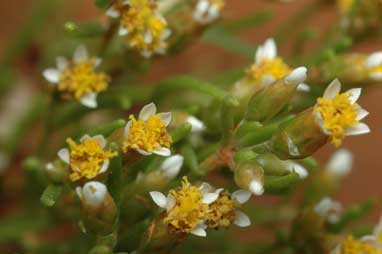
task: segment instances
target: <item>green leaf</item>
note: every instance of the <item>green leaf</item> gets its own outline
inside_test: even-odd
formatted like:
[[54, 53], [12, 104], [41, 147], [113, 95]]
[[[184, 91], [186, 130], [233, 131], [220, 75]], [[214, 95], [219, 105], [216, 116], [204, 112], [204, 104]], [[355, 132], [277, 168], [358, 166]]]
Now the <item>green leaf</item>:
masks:
[[199, 170], [199, 164], [197, 156], [194, 150], [191, 146], [187, 145], [186, 145], [182, 147], [181, 152], [181, 153], [184, 158], [184, 164], [190, 169], [191, 173], [197, 176], [200, 176], [204, 173]]
[[292, 173], [288, 175], [279, 177], [269, 176], [265, 176], [264, 188], [265, 188], [266, 193], [273, 194], [278, 194], [293, 186], [298, 182], [300, 181], [300, 178], [298, 174], [293, 172], [294, 173]]
[[115, 143], [111, 143], [110, 146], [111, 150], [118, 153], [118, 156], [115, 157], [110, 160], [109, 170], [110, 172], [108, 178], [108, 189], [116, 204], [119, 206], [121, 195], [122, 190], [124, 185], [124, 177], [122, 165], [122, 159], [120, 155], [120, 151], [119, 146]]
[[171, 134], [172, 139], [173, 143], [176, 143], [180, 141], [189, 135], [191, 131], [192, 127], [192, 125], [188, 123], [184, 123], [184, 124], [177, 128], [172, 131]]
[[223, 27], [228, 31], [234, 33], [240, 32], [242, 30], [249, 28], [253, 28], [263, 23], [272, 19], [273, 15], [272, 10], [260, 10], [240, 18], [236, 20], [228, 21], [223, 24]]
[[115, 130], [125, 127], [126, 123], [127, 122], [123, 119], [119, 119], [117, 120], [116, 120], [111, 123], [105, 125], [93, 130], [92, 130], [87, 133], [91, 136], [100, 135], [102, 135], [106, 137], [110, 136]]
[[94, 22], [90, 23], [78, 24], [74, 22], [70, 21], [69, 21], [64, 24], [64, 29], [67, 34], [72, 37], [77, 38], [82, 38], [95, 37], [99, 36], [105, 32], [105, 30], [101, 24], [99, 23]]
[[95, 0], [95, 5], [99, 8], [105, 10], [112, 4], [112, 0]]
[[60, 185], [50, 184], [45, 190], [42, 195], [40, 199], [41, 203], [45, 206], [47, 207], [51, 207], [54, 206], [61, 194], [63, 189], [62, 185]]

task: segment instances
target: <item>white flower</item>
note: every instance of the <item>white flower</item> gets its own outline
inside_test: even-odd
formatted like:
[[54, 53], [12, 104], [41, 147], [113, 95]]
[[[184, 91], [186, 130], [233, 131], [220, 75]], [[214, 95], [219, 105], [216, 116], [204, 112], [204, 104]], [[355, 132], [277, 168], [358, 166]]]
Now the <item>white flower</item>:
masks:
[[178, 154], [176, 155], [174, 155], [167, 158], [163, 161], [160, 167], [160, 169], [165, 175], [168, 179], [172, 179], [176, 177], [178, 174], [183, 164], [184, 158], [184, 157]]
[[252, 180], [249, 185], [249, 192], [250, 190], [253, 194], [258, 195], [262, 195], [264, 192], [264, 186], [263, 182], [262, 182], [258, 180]]
[[336, 223], [339, 219], [339, 217], [342, 211], [342, 206], [340, 203], [333, 200], [329, 197], [325, 197], [314, 207], [314, 211], [319, 215], [325, 218], [331, 223]]
[[190, 124], [192, 128], [191, 127], [191, 132], [196, 133], [204, 131], [206, 128], [205, 124], [200, 120], [197, 118], [193, 116], [188, 116], [186, 120], [186, 122]]
[[[105, 90], [107, 88], [109, 77], [102, 73], [95, 73], [94, 69], [98, 67], [101, 62], [101, 58], [89, 58], [86, 47], [83, 45], [79, 45], [75, 50], [72, 61], [60, 56], [56, 58], [56, 68], [49, 68], [43, 71], [43, 75], [46, 80], [57, 87], [58, 90], [68, 93], [71, 96], [77, 99], [85, 106], [91, 108], [97, 108], [97, 102], [96, 100], [98, 92]], [[83, 66], [88, 65], [93, 69], [90, 72], [78, 71], [81, 65]], [[89, 78], [94, 78], [94, 83], [79, 83], [77, 80]], [[64, 73], [67, 75], [66, 80], [69, 76], [72, 79], [65, 84], [62, 78]], [[77, 68], [77, 71], [72, 71]]]
[[380, 52], [375, 52], [370, 55], [366, 60], [365, 62], [365, 66], [368, 71], [368, 76], [373, 80], [378, 81], [382, 81], [382, 51], [378, 51]]
[[[243, 204], [247, 202], [250, 198], [252, 194], [251, 192], [244, 190], [237, 190], [231, 194], [231, 199], [236, 201], [239, 204]], [[249, 218], [246, 214], [241, 211], [237, 210], [235, 210], [235, 219], [233, 223], [238, 226], [241, 227], [247, 227], [251, 225], [251, 222]]]
[[203, 25], [209, 24], [210, 23], [214, 21], [220, 16], [220, 12], [221, 10], [224, 6], [224, 1], [222, 0], [198, 0], [198, 1], [194, 10], [193, 17], [195, 21]]
[[[125, 151], [130, 148], [135, 150], [141, 154], [147, 156], [147, 155], [156, 154], [162, 156], [170, 156], [171, 152], [169, 148], [171, 143], [171, 138], [166, 129], [172, 118], [171, 112], [162, 113], [156, 114], [156, 107], [154, 103], [150, 103], [142, 108], [139, 114], [138, 120], [136, 120], [134, 116], [131, 115], [124, 131], [124, 136], [125, 140], [123, 144], [123, 147]], [[152, 128], [160, 129], [160, 133]], [[150, 125], [146, 124], [150, 121]]]
[[263, 45], [260, 45], [257, 50], [255, 56], [255, 62], [256, 64], [260, 64], [264, 61], [270, 60], [274, 60], [277, 56], [277, 47], [275, 42], [273, 38], [270, 38], [266, 40]]
[[354, 161], [353, 155], [349, 150], [345, 149], [339, 149], [332, 155], [329, 161], [326, 166], [326, 170], [329, 174], [334, 176], [341, 177], [345, 176], [349, 174], [353, 166], [353, 159]]
[[[321, 98], [318, 99], [318, 102], [315, 107], [316, 120], [323, 132], [327, 135], [331, 137], [332, 141], [336, 146], [340, 145], [342, 140], [344, 136], [359, 135], [369, 133], [370, 131], [369, 127], [364, 123], [358, 122], [367, 116], [369, 113], [356, 103], [361, 94], [361, 88], [354, 88], [344, 92], [348, 97], [347, 101], [347, 106], [340, 111], [336, 116], [329, 114], [325, 117], [325, 112], [332, 112], [339, 109], [334, 108], [336, 104], [331, 105], [321, 104], [319, 102]], [[331, 82], [324, 92], [323, 99], [327, 99], [333, 101], [342, 99], [340, 92], [341, 88], [341, 84], [338, 79]], [[349, 126], [348, 120], [349, 114], [353, 114], [356, 110], [356, 115], [353, 120], [357, 123]], [[330, 126], [335, 124], [335, 128], [332, 130], [327, 129], [326, 126]], [[343, 130], [343, 133], [337, 130]]]
[[107, 188], [103, 183], [95, 181], [91, 181], [86, 183], [82, 189], [82, 187], [78, 187], [76, 188], [76, 192], [81, 201], [87, 206], [94, 208], [96, 208], [100, 207], [105, 199], [107, 192], [108, 194]]

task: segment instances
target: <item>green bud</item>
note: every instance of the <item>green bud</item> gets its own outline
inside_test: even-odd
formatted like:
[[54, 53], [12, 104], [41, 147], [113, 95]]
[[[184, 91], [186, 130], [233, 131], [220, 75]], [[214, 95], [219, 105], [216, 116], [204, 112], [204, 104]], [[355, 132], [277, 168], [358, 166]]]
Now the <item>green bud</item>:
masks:
[[265, 154], [261, 154], [256, 157], [256, 161], [262, 166], [266, 175], [281, 176], [289, 174], [292, 171], [290, 170], [291, 166], [290, 162], [281, 160], [275, 155], [271, 153], [267, 153]]
[[234, 171], [234, 179], [237, 186], [243, 189], [248, 190], [257, 195], [262, 195], [264, 191], [264, 171], [262, 167], [254, 160], [248, 160], [238, 164]]

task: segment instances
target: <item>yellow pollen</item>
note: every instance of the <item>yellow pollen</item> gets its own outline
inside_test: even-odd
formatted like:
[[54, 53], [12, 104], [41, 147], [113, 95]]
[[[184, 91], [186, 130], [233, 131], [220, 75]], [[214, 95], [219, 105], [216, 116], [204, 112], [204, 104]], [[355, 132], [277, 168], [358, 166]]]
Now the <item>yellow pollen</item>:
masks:
[[226, 193], [222, 193], [216, 201], [209, 205], [209, 210], [207, 214], [207, 218], [206, 223], [210, 228], [227, 227], [231, 225], [233, 222], [235, 218], [235, 211], [238, 207], [239, 205], [236, 201], [232, 200], [228, 194]]
[[70, 175], [71, 181], [76, 181], [82, 178], [91, 179], [97, 176], [102, 166], [105, 161], [114, 157], [118, 154], [115, 152], [107, 151], [103, 150], [101, 146], [97, 140], [93, 139], [87, 139], [83, 140], [80, 144], [76, 144], [70, 137], [67, 141], [70, 148], [70, 167], [72, 171]]
[[99, 73], [95, 72], [96, 63], [96, 59], [90, 59], [77, 64], [72, 63], [74, 64], [62, 72], [58, 86], [59, 90], [64, 92], [71, 97], [79, 99], [85, 95], [85, 94], [93, 92], [98, 93], [107, 89], [108, 85], [110, 81], [110, 77], [104, 73]]
[[350, 12], [354, 4], [354, 0], [337, 0], [337, 5], [339, 10], [342, 14], [346, 14]]
[[170, 231], [176, 233], [190, 233], [201, 221], [205, 219], [208, 209], [208, 205], [202, 203], [203, 197], [199, 190], [196, 186], [191, 185], [188, 181], [187, 177], [184, 177], [181, 187], [177, 190], [172, 190], [168, 193], [175, 199], [175, 204], [173, 208], [168, 212], [164, 218], [164, 223], [168, 224]]
[[140, 149], [145, 151], [150, 152], [157, 148], [165, 147], [170, 148], [172, 141], [171, 137], [167, 131], [166, 128], [165, 122], [161, 121], [161, 115], [157, 114], [149, 117], [148, 121], [138, 120], [132, 115], [130, 115], [131, 125], [130, 124], [129, 134], [127, 138], [123, 143], [123, 149], [125, 152], [129, 149]]
[[376, 246], [368, 242], [354, 239], [353, 236], [348, 236], [341, 246], [341, 254], [382, 254], [382, 250]]
[[333, 144], [337, 147], [341, 145], [344, 138], [346, 129], [360, 122], [356, 120], [358, 113], [357, 111], [358, 107], [356, 103], [352, 104], [349, 98], [350, 95], [346, 93], [337, 94], [334, 99], [324, 98], [318, 98], [314, 111], [319, 113], [322, 117], [324, 124], [324, 128], [331, 133], [330, 139]]
[[124, 10], [122, 14], [121, 23], [123, 28], [127, 29], [128, 33], [126, 37], [126, 42], [129, 47], [135, 48], [142, 51], [154, 52], [162, 48], [166, 48], [166, 44], [163, 40], [163, 35], [167, 27], [167, 24], [164, 19], [159, 16], [155, 13], [156, 5], [153, 1], [149, 0], [130, 0], [129, 7]]
[[267, 59], [263, 60], [260, 64], [253, 64], [247, 71], [247, 75], [252, 79], [258, 81], [262, 79], [265, 75], [270, 75], [274, 77], [275, 79], [279, 79], [287, 75], [292, 71], [290, 67], [286, 64], [284, 62], [281, 58], [277, 57], [273, 59]]

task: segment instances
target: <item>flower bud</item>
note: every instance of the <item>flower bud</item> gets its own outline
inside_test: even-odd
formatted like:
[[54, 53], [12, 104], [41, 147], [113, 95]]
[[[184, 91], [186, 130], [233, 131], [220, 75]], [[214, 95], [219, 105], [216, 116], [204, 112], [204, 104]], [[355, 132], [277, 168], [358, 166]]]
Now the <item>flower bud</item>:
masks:
[[247, 111], [246, 116], [246, 120], [263, 122], [271, 119], [281, 111], [287, 104], [295, 93], [299, 84], [301, 84], [306, 79], [306, 75], [307, 69], [304, 67], [298, 67], [287, 76], [262, 89], [253, 95], [249, 102]]
[[82, 219], [86, 229], [91, 232], [100, 235], [105, 235], [111, 233], [114, 227], [116, 221], [117, 215], [117, 209], [114, 201], [108, 191], [106, 186], [100, 182], [92, 181], [87, 183], [82, 187], [77, 187], [76, 191], [81, 201], [81, 211]]
[[63, 163], [59, 160], [56, 160], [56, 161], [49, 163], [48, 162], [45, 166], [45, 171], [47, 176], [52, 182], [57, 183], [62, 183], [69, 179], [69, 174], [68, 167]]
[[264, 171], [262, 167], [254, 160], [249, 160], [244, 162], [239, 163], [234, 172], [234, 179], [237, 186], [241, 188], [249, 191], [256, 195], [262, 195], [264, 192]]

